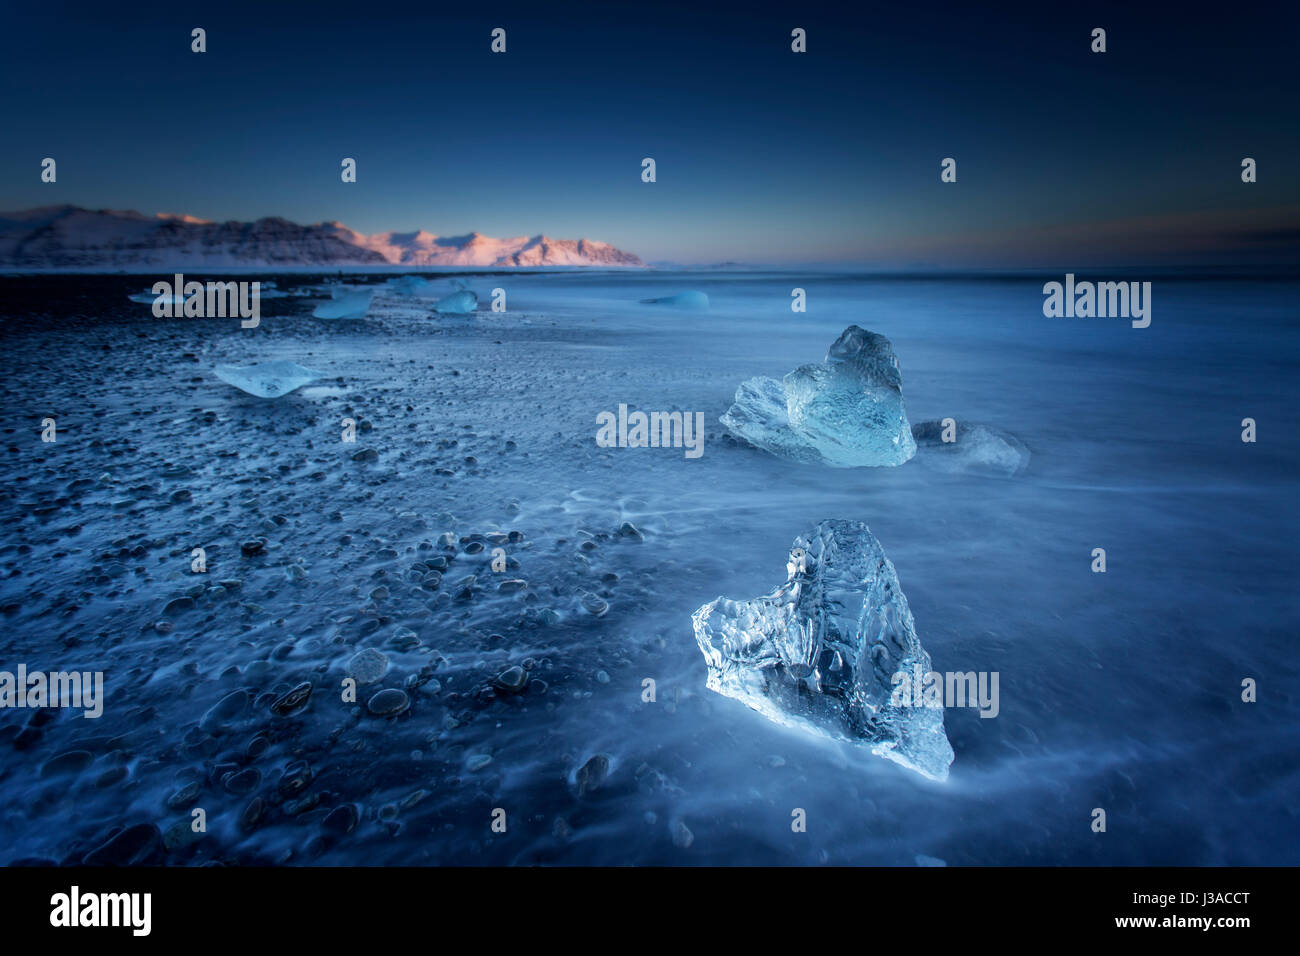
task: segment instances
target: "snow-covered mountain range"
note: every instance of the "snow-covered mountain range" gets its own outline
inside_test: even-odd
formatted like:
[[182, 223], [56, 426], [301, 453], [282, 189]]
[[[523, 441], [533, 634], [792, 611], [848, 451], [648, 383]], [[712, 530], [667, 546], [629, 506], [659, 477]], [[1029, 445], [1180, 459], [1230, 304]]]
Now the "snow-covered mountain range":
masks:
[[365, 235], [337, 222], [301, 225], [274, 216], [251, 222], [213, 222], [183, 215], [161, 214], [149, 216], [133, 211], [91, 210], [65, 204], [0, 215], [0, 269], [58, 269], [94, 271], [143, 268], [371, 266], [526, 267], [565, 266], [643, 267], [641, 259], [607, 244], [587, 239], [567, 240], [540, 236], [497, 239], [474, 233], [464, 236], [439, 236], [424, 231]]

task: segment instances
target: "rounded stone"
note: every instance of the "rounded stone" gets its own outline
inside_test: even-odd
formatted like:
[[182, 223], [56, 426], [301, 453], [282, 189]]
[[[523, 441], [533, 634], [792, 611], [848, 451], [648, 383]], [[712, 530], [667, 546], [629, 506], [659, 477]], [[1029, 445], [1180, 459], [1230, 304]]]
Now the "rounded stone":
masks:
[[358, 823], [359, 816], [354, 805], [350, 804], [343, 804], [331, 810], [321, 823], [321, 828], [326, 832], [338, 836], [344, 835], [352, 831]]
[[44, 763], [40, 771], [40, 778], [46, 778], [66, 774], [74, 774], [79, 773], [91, 764], [94, 758], [90, 752], [83, 750], [73, 750], [54, 757]]
[[409, 697], [403, 690], [389, 688], [380, 691], [371, 697], [367, 706], [371, 713], [378, 716], [395, 716], [405, 711], [409, 706]]
[[168, 808], [174, 810], [189, 806], [199, 795], [202, 786], [197, 782], [192, 782], [179, 789], [169, 796], [166, 802]]
[[610, 766], [609, 758], [603, 754], [597, 754], [590, 757], [579, 770], [576, 776], [579, 796], [599, 789], [607, 777]]
[[290, 716], [305, 708], [310, 698], [313, 688], [311, 682], [303, 682], [272, 702], [270, 709], [279, 716]]
[[242, 714], [248, 705], [248, 694], [241, 690], [229, 694], [204, 713], [199, 725], [201, 729], [209, 733], [217, 733], [224, 729], [227, 724]]
[[146, 861], [158, 850], [162, 843], [162, 833], [156, 825], [148, 823], [141, 823], [124, 829], [106, 842], [86, 855], [83, 861], [87, 866], [125, 866], [138, 865]]
[[251, 793], [261, 784], [262, 774], [258, 769], [250, 767], [227, 777], [224, 781], [224, 786], [228, 793], [238, 795], [246, 795]]
[[508, 692], [516, 693], [524, 689], [527, 682], [527, 674], [522, 667], [516, 665], [508, 668], [499, 674], [495, 680], [496, 687]]

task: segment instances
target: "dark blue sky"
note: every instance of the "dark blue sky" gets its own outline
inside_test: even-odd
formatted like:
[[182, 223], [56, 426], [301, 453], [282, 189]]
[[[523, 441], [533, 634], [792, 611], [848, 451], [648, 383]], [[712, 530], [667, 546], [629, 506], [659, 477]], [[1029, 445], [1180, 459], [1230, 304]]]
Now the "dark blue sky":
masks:
[[[989, 10], [985, 4], [825, 5], [803, 3], [723, 7], [653, 1], [637, 4], [183, 4], [10, 5], [0, 37], [0, 109], [6, 130], [0, 155], [0, 210], [62, 203], [239, 220], [276, 214], [300, 222], [338, 220], [364, 232], [423, 228], [443, 234], [584, 236], [607, 241], [649, 260], [854, 263], [890, 266], [1026, 265], [1085, 262], [1296, 260], [1300, 231], [1300, 83], [1296, 79], [1297, 3], [1155, 13], [1096, 3]], [[345, 155], [358, 160], [358, 183], [341, 184], [338, 165]], [[498, 25], [508, 30], [508, 53], [491, 55], [489, 32]], [[1108, 53], [1088, 52], [1094, 26], [1108, 29]], [[58, 184], [38, 181], [44, 156], [58, 160]], [[1259, 162], [1259, 183], [1240, 183], [1243, 156]], [[809, 53], [790, 53], [790, 30], [807, 29]], [[940, 183], [940, 160], [957, 158], [958, 183]], [[190, 53], [190, 29], [208, 31], [208, 53]], [[640, 182], [640, 160], [655, 157], [659, 182]]]

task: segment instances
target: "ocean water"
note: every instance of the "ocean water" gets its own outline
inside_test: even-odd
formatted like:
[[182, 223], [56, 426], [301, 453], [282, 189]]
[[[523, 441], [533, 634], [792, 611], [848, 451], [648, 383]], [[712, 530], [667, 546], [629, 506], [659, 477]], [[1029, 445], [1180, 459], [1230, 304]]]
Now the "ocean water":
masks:
[[[71, 709], [0, 709], [0, 860], [262, 864], [887, 864], [1295, 864], [1300, 848], [1297, 679], [1297, 281], [1156, 277], [1150, 328], [1134, 330], [1126, 319], [1044, 318], [1041, 277], [930, 279], [817, 273], [570, 273], [462, 275], [485, 309], [493, 288], [505, 288], [507, 312], [435, 317], [429, 299], [378, 293], [364, 322], [314, 320], [324, 276], [277, 276], [281, 290], [315, 292], [266, 301], [257, 330], [230, 319], [159, 319], [126, 298], [158, 277], [16, 277], [0, 279], [4, 459], [0, 503], [0, 669], [103, 671], [104, 713], [92, 720]], [[955, 755], [948, 781], [933, 782], [866, 751], [785, 729], [708, 690], [690, 613], [715, 597], [754, 598], [783, 582], [790, 542], [826, 517], [865, 520], [892, 559], [935, 670], [999, 673], [999, 714], [949, 707], [944, 718]], [[888, 335], [899, 358], [909, 419], [980, 422], [1016, 436], [1031, 456], [1015, 477], [941, 471], [919, 456], [898, 468], [834, 469], [788, 462], [729, 439], [719, 422], [741, 380], [817, 361], [850, 323]], [[704, 451], [597, 447], [597, 414], [619, 408], [705, 413]], [[324, 378], [281, 399], [255, 399], [217, 380], [214, 367], [283, 359], [322, 371]], [[344, 701], [348, 661], [366, 647], [388, 656], [388, 672]], [[382, 688], [404, 689], [410, 706], [397, 717], [370, 714], [366, 702]], [[709, 294], [707, 313], [640, 304], [691, 289]], [[313, 687], [305, 709], [282, 717], [270, 703], [304, 682]], [[512, 664], [528, 671], [524, 693], [490, 689]], [[791, 313], [791, 288], [807, 290], [808, 312]], [[498, 545], [512, 562], [504, 575], [489, 566]], [[41, 442], [42, 419], [55, 418], [57, 442]], [[340, 440], [347, 418], [360, 424], [355, 444]], [[1096, 547], [1106, 549], [1107, 573], [1091, 572]], [[208, 571], [191, 571], [191, 550], [202, 547]], [[1242, 702], [1244, 678], [1257, 681], [1257, 702]], [[1106, 832], [1092, 831], [1094, 808], [1106, 810]], [[504, 577], [527, 581], [522, 591], [498, 591]], [[1259, 440], [1240, 440], [1248, 416]]]

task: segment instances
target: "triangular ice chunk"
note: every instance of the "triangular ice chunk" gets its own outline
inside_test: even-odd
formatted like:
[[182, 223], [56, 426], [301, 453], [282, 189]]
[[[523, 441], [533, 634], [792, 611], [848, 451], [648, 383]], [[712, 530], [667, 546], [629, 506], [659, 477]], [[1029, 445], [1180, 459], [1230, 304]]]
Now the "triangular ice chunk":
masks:
[[322, 373], [302, 366], [292, 361], [278, 360], [247, 366], [218, 366], [214, 372], [219, 379], [251, 395], [263, 398], [279, 397], [320, 378]]
[[913, 619], [893, 566], [865, 523], [828, 519], [794, 542], [787, 567], [789, 581], [767, 596], [739, 602], [720, 597], [698, 609], [693, 616], [696, 638], [708, 666], [707, 688], [745, 703], [775, 722], [870, 747], [872, 752], [934, 779], [945, 780], [954, 754], [945, 733], [942, 708], [913, 705], [911, 697], [900, 695], [901, 705], [894, 704], [895, 674], [929, 674], [932, 662], [916, 636]]
[[707, 294], [699, 291], [687, 291], [673, 295], [641, 300], [642, 304], [651, 304], [689, 311], [707, 311], [709, 307], [709, 300]]

